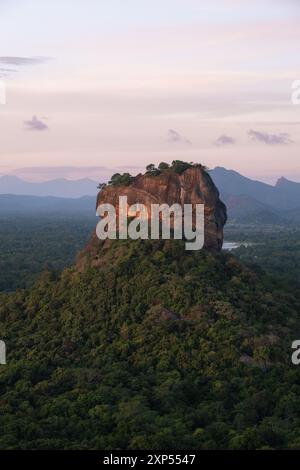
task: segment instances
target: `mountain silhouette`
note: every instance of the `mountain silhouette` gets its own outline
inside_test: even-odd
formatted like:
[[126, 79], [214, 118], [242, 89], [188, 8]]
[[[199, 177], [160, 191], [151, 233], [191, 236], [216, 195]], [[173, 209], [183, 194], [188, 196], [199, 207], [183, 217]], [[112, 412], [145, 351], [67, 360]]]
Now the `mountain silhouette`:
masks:
[[6, 175], [1, 177], [0, 178], [0, 194], [28, 195], [33, 196], [50, 196], [59, 197], [76, 198], [84, 196], [95, 196], [97, 193], [97, 182], [87, 178], [74, 181], [65, 179], [64, 178], [46, 181], [39, 183], [28, 182], [12, 175]]

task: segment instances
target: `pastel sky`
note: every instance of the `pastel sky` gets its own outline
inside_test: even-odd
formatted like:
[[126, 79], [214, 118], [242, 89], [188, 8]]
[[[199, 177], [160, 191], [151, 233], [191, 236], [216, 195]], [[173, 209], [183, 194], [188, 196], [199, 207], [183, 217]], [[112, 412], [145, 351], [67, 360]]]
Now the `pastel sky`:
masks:
[[292, 103], [292, 83], [300, 78], [300, 0], [1, 0], [0, 1], [0, 94], [6, 84], [6, 104], [0, 104], [0, 174], [14, 173], [30, 180], [43, 180], [58, 177], [78, 178], [83, 177], [105, 178], [116, 169], [129, 168], [133, 174], [149, 163], [179, 159], [235, 169], [248, 176], [270, 182], [283, 175], [300, 182], [300, 106]]

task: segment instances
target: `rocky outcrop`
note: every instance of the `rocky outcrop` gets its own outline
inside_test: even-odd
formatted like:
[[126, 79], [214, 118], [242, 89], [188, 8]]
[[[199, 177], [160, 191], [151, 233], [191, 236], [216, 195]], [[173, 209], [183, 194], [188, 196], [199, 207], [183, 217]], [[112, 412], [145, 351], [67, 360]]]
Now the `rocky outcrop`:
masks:
[[219, 200], [219, 192], [207, 172], [200, 166], [195, 166], [186, 170], [180, 175], [171, 170], [164, 171], [157, 176], [147, 175], [137, 175], [129, 186], [106, 186], [99, 194], [97, 200], [97, 208], [100, 204], [109, 203], [118, 208], [119, 196], [127, 196], [128, 204], [143, 203], [149, 210], [149, 214], [151, 204], [166, 204], [171, 205], [175, 203], [184, 204], [204, 204], [205, 208], [205, 247], [210, 249], [221, 250], [223, 242], [223, 229], [227, 218], [225, 205]]
[[211, 178], [204, 168], [199, 165], [187, 169], [181, 174], [176, 173], [173, 169], [166, 170], [155, 176], [145, 174], [136, 176], [128, 186], [118, 185], [107, 185], [99, 194], [97, 200], [97, 207], [101, 204], [106, 203], [110, 203], [118, 210], [119, 196], [127, 196], [128, 204], [141, 203], [145, 205], [150, 213], [151, 204], [161, 204], [165, 203], [171, 205], [175, 203], [184, 204], [204, 204], [205, 208], [205, 248], [217, 251], [221, 250], [223, 242], [223, 229], [227, 218], [225, 205], [219, 200], [219, 193]]

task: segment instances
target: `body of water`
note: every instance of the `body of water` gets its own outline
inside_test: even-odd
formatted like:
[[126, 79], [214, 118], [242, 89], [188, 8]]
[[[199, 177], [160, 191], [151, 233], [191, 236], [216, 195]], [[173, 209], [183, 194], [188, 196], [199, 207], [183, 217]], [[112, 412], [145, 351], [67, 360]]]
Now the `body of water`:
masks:
[[223, 245], [223, 249], [229, 251], [231, 251], [242, 246], [248, 247], [248, 246], [252, 245], [252, 243], [240, 242], [224, 242]]

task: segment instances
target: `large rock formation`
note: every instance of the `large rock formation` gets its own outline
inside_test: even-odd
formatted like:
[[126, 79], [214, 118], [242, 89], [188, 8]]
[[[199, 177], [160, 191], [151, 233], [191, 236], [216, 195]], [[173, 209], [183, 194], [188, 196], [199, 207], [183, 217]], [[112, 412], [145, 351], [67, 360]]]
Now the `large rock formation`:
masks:
[[150, 204], [161, 204], [165, 203], [171, 206], [173, 203], [188, 204], [204, 204], [205, 208], [205, 248], [217, 251], [221, 250], [223, 242], [223, 229], [227, 218], [225, 205], [219, 200], [219, 193], [210, 176], [200, 164], [187, 169], [181, 175], [170, 169], [166, 170], [157, 175], [137, 175], [128, 186], [122, 185], [107, 185], [99, 194], [97, 200], [97, 207], [101, 204], [106, 203], [110, 203], [118, 210], [119, 196], [127, 196], [128, 204], [143, 203], [147, 208], [150, 215]]
[[127, 196], [128, 204], [142, 203], [147, 206], [150, 214], [150, 204], [166, 204], [171, 205], [175, 203], [184, 204], [204, 204], [205, 208], [205, 248], [219, 250], [221, 250], [223, 242], [223, 228], [226, 222], [226, 208], [219, 198], [219, 193], [211, 178], [202, 166], [195, 166], [184, 171], [181, 175], [176, 173], [172, 170], [167, 170], [155, 176], [149, 175], [137, 175], [129, 186], [106, 186], [99, 194], [97, 200], [97, 208], [100, 204], [109, 203], [118, 209], [119, 196]]

